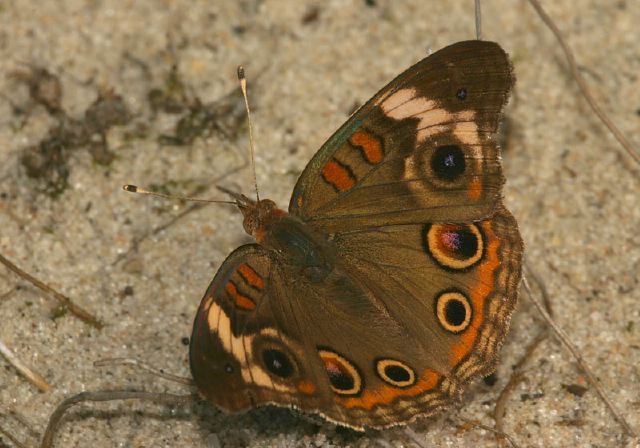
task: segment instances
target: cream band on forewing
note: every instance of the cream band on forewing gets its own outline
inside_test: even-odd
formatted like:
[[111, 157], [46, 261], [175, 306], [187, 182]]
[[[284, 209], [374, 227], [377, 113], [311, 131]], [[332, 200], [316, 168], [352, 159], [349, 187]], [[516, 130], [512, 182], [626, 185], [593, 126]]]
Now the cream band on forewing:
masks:
[[[416, 149], [430, 138], [437, 144], [437, 136], [444, 134], [451, 134], [461, 143], [465, 145], [465, 150], [469, 159], [479, 159], [483, 151], [477, 146], [481, 143], [478, 126], [475, 120], [477, 112], [470, 110], [451, 112], [438, 106], [438, 102], [419, 96], [415, 88], [405, 88], [395, 92], [377, 103], [385, 115], [396, 120], [412, 118], [418, 119], [416, 142]], [[423, 165], [420, 159], [425, 157], [424, 152], [415, 152], [404, 160], [404, 180], [418, 180], [424, 178], [424, 173], [419, 170]], [[409, 182], [408, 187], [420, 198], [428, 198], [429, 189], [420, 182]]]

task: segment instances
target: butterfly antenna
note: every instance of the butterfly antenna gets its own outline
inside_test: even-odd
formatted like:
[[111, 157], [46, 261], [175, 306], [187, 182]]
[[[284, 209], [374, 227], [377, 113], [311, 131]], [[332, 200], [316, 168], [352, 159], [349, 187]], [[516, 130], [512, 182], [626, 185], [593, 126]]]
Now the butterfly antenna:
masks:
[[152, 191], [139, 187], [135, 185], [127, 184], [122, 187], [125, 191], [138, 194], [154, 196], [160, 197], [166, 199], [177, 200], [181, 200], [193, 202], [204, 203], [214, 203], [231, 204], [235, 206], [236, 202], [232, 201], [204, 199], [184, 196], [177, 196], [164, 194]]
[[238, 66], [237, 70], [237, 74], [244, 100], [247, 114], [249, 133], [250, 152], [251, 164], [253, 172], [254, 184], [256, 194], [256, 198], [258, 202], [260, 201], [259, 196], [259, 191], [257, 183], [257, 179], [254, 153], [255, 153], [253, 136], [252, 129], [252, 123], [250, 109], [248, 100], [247, 89], [247, 84], [244, 69], [242, 66]]

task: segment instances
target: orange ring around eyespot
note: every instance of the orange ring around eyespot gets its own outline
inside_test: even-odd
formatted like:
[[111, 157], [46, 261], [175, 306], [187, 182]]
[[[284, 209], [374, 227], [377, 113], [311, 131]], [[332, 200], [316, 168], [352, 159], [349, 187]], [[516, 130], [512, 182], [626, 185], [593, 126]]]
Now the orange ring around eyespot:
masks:
[[[426, 247], [430, 255], [441, 265], [446, 268], [457, 270], [467, 269], [477, 263], [482, 257], [484, 250], [484, 242], [482, 234], [479, 229], [475, 224], [433, 224], [428, 227], [425, 237]], [[455, 247], [465, 242], [460, 240], [466, 231], [471, 234], [475, 239], [475, 252], [469, 256], [465, 257], [461, 257], [463, 247]]]
[[482, 259], [477, 266], [477, 272], [474, 273], [474, 280], [468, 289], [470, 302], [473, 312], [472, 320], [468, 328], [460, 334], [460, 340], [452, 346], [450, 355], [449, 364], [452, 367], [456, 366], [462, 359], [470, 353], [473, 348], [479, 333], [479, 330], [486, 317], [484, 311], [486, 302], [491, 295], [495, 292], [496, 273], [501, 264], [499, 253], [501, 242], [495, 232], [491, 221], [487, 220], [479, 223], [482, 233], [485, 237], [485, 252]]
[[[342, 356], [335, 352], [325, 349], [319, 349], [318, 353], [323, 363], [328, 376], [333, 391], [337, 394], [343, 396], [350, 396], [359, 394], [362, 390], [363, 384], [362, 378], [356, 367], [352, 363]], [[332, 377], [338, 375], [344, 375], [353, 382], [351, 388], [342, 388], [336, 387]]]
[[385, 384], [378, 388], [374, 389], [364, 389], [360, 396], [354, 397], [338, 397], [337, 401], [346, 408], [351, 409], [355, 408], [358, 409], [370, 410], [377, 406], [388, 405], [400, 397], [415, 397], [429, 392], [437, 387], [438, 381], [442, 378], [441, 374], [429, 369], [425, 369], [414, 385], [406, 388], [401, 389]]

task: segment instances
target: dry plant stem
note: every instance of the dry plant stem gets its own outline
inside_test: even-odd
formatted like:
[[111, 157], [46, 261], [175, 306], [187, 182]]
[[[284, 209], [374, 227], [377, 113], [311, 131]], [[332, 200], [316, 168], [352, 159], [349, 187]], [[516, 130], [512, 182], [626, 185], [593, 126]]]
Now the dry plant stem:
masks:
[[110, 358], [99, 360], [94, 362], [94, 367], [116, 366], [118, 365], [131, 366], [136, 367], [166, 380], [190, 386], [194, 386], [195, 385], [194, 381], [190, 378], [180, 376], [167, 373], [161, 370], [156, 369], [145, 363], [133, 358]]
[[[33, 428], [33, 424], [25, 417], [15, 410], [0, 405], [0, 417], [10, 417], [25, 428], [29, 434], [28, 438], [33, 437], [38, 437], [38, 433]], [[19, 440], [4, 428], [0, 426], [0, 435], [2, 435], [12, 442], [12, 446], [6, 445], [0, 437], [0, 448], [11, 448], [15, 447], [20, 448], [30, 448], [31, 444], [24, 443]]]
[[128, 258], [132, 253], [136, 252], [143, 241], [149, 237], [157, 234], [171, 226], [187, 215], [206, 206], [206, 204], [197, 203], [190, 206], [173, 217], [165, 223], [154, 228], [133, 239], [129, 249], [116, 257], [116, 259], [110, 264], [113, 266]]
[[10, 416], [24, 427], [28, 431], [31, 436], [37, 436], [37, 434], [33, 428], [33, 424], [25, 417], [18, 412], [13, 409], [5, 408], [0, 405], [0, 415], [5, 416]]
[[117, 390], [111, 391], [84, 392], [68, 398], [61, 402], [51, 415], [40, 446], [42, 448], [51, 448], [53, 445], [55, 434], [66, 411], [74, 405], [83, 402], [99, 402], [136, 399], [150, 401], [163, 404], [179, 406], [197, 401], [197, 396], [192, 394], [184, 395], [180, 395], [165, 393], [158, 393], [139, 391]]
[[478, 428], [483, 429], [503, 438], [508, 441], [513, 448], [519, 448], [518, 444], [513, 440], [513, 438], [506, 433], [498, 430], [494, 428], [482, 424], [475, 421], [464, 418], [465, 417], [458, 416], [457, 418], [462, 421], [470, 425]]
[[526, 277], [522, 277], [523, 285], [530, 299], [535, 305], [539, 312], [554, 332], [559, 340], [575, 359], [578, 364], [585, 375], [616, 420], [621, 424], [627, 434], [632, 437], [637, 437], [637, 435], [621, 413], [617, 409], [607, 395], [603, 388], [593, 374], [588, 366], [570, 340], [567, 334], [555, 323], [542, 304], [532, 293]]
[[391, 443], [383, 439], [376, 439], [376, 443], [383, 448], [393, 448], [393, 445], [389, 444]]
[[19, 288], [20, 287], [16, 286], [14, 287], [8, 291], [0, 295], [0, 302], [7, 300], [19, 290]]
[[[18, 440], [10, 433], [6, 430], [4, 428], [0, 427], [0, 434], [10, 440], [16, 447], [21, 448], [27, 448], [27, 445], [24, 444]], [[2, 446], [8, 446], [3, 443]]]
[[566, 42], [558, 28], [552, 20], [546, 13], [540, 4], [538, 0], [527, 0], [534, 8], [548, 28], [552, 31], [562, 48], [569, 65], [570, 70], [583, 95], [596, 115], [605, 125], [626, 151], [636, 162], [640, 164], [640, 155], [630, 142], [608, 117], [596, 101], [585, 81], [579, 72], [573, 53]]
[[412, 442], [416, 444], [419, 448], [428, 448], [424, 445], [423, 441], [420, 440], [418, 436], [412, 428], [408, 426], [406, 426], [404, 430], [405, 434], [409, 437]]
[[524, 378], [523, 372], [522, 372], [525, 365], [529, 360], [538, 346], [548, 335], [546, 329], [543, 329], [536, 337], [527, 348], [525, 353], [515, 366], [513, 372], [506, 385], [501, 392], [496, 401], [494, 409], [495, 430], [501, 433], [504, 432], [504, 416], [506, 412], [506, 405], [509, 397], [516, 387]]
[[0, 352], [15, 369], [42, 392], [49, 392], [52, 388], [41, 375], [33, 371], [17, 358], [15, 354], [0, 340]]
[[475, 21], [476, 33], [476, 37], [477, 41], [482, 39], [481, 26], [481, 0], [475, 0]]
[[[504, 431], [504, 417], [506, 413], [506, 405], [511, 394], [517, 386], [524, 378], [523, 369], [537, 347], [548, 335], [546, 328], [539, 332], [539, 333], [526, 349], [524, 354], [515, 366], [509, 380], [497, 398], [493, 414], [495, 422], [494, 428], [499, 431]], [[544, 282], [525, 260], [525, 267], [528, 275], [532, 277], [540, 290], [542, 295], [545, 308], [550, 315], [553, 315], [550, 297], [547, 290]], [[497, 436], [498, 443], [505, 440]]]
[[0, 262], [20, 277], [32, 284], [46, 293], [52, 296], [68, 309], [73, 314], [86, 323], [98, 329], [102, 329], [103, 325], [99, 320], [90, 313], [72, 302], [71, 299], [65, 296], [21, 269], [14, 264], [2, 255], [0, 253]]
[[547, 289], [546, 284], [543, 280], [531, 266], [526, 259], [524, 264], [527, 275], [532, 278], [540, 290], [545, 308], [551, 317], [555, 316], [554, 315], [551, 299]]

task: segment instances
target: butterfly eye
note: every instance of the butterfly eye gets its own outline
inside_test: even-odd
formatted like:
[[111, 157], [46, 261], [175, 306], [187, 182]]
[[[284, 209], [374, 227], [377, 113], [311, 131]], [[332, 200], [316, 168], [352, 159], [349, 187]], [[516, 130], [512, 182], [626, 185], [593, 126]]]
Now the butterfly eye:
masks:
[[264, 364], [270, 372], [282, 378], [289, 378], [294, 372], [294, 368], [292, 363], [286, 354], [279, 350], [273, 349], [265, 349], [262, 354]]
[[466, 88], [461, 88], [457, 91], [456, 95], [459, 100], [464, 101], [467, 97], [467, 92]]
[[466, 168], [466, 164], [463, 150], [457, 145], [445, 145], [436, 148], [431, 159], [431, 169], [436, 176], [442, 180], [449, 181], [453, 181], [463, 174]]
[[456, 291], [450, 291], [441, 294], [437, 299], [436, 304], [436, 311], [438, 320], [444, 329], [453, 333], [459, 333], [465, 330], [471, 322], [472, 312], [471, 306], [468, 298], [461, 293]]
[[226, 364], [224, 367], [225, 372], [228, 374], [232, 374], [234, 371], [233, 366], [230, 364]]

